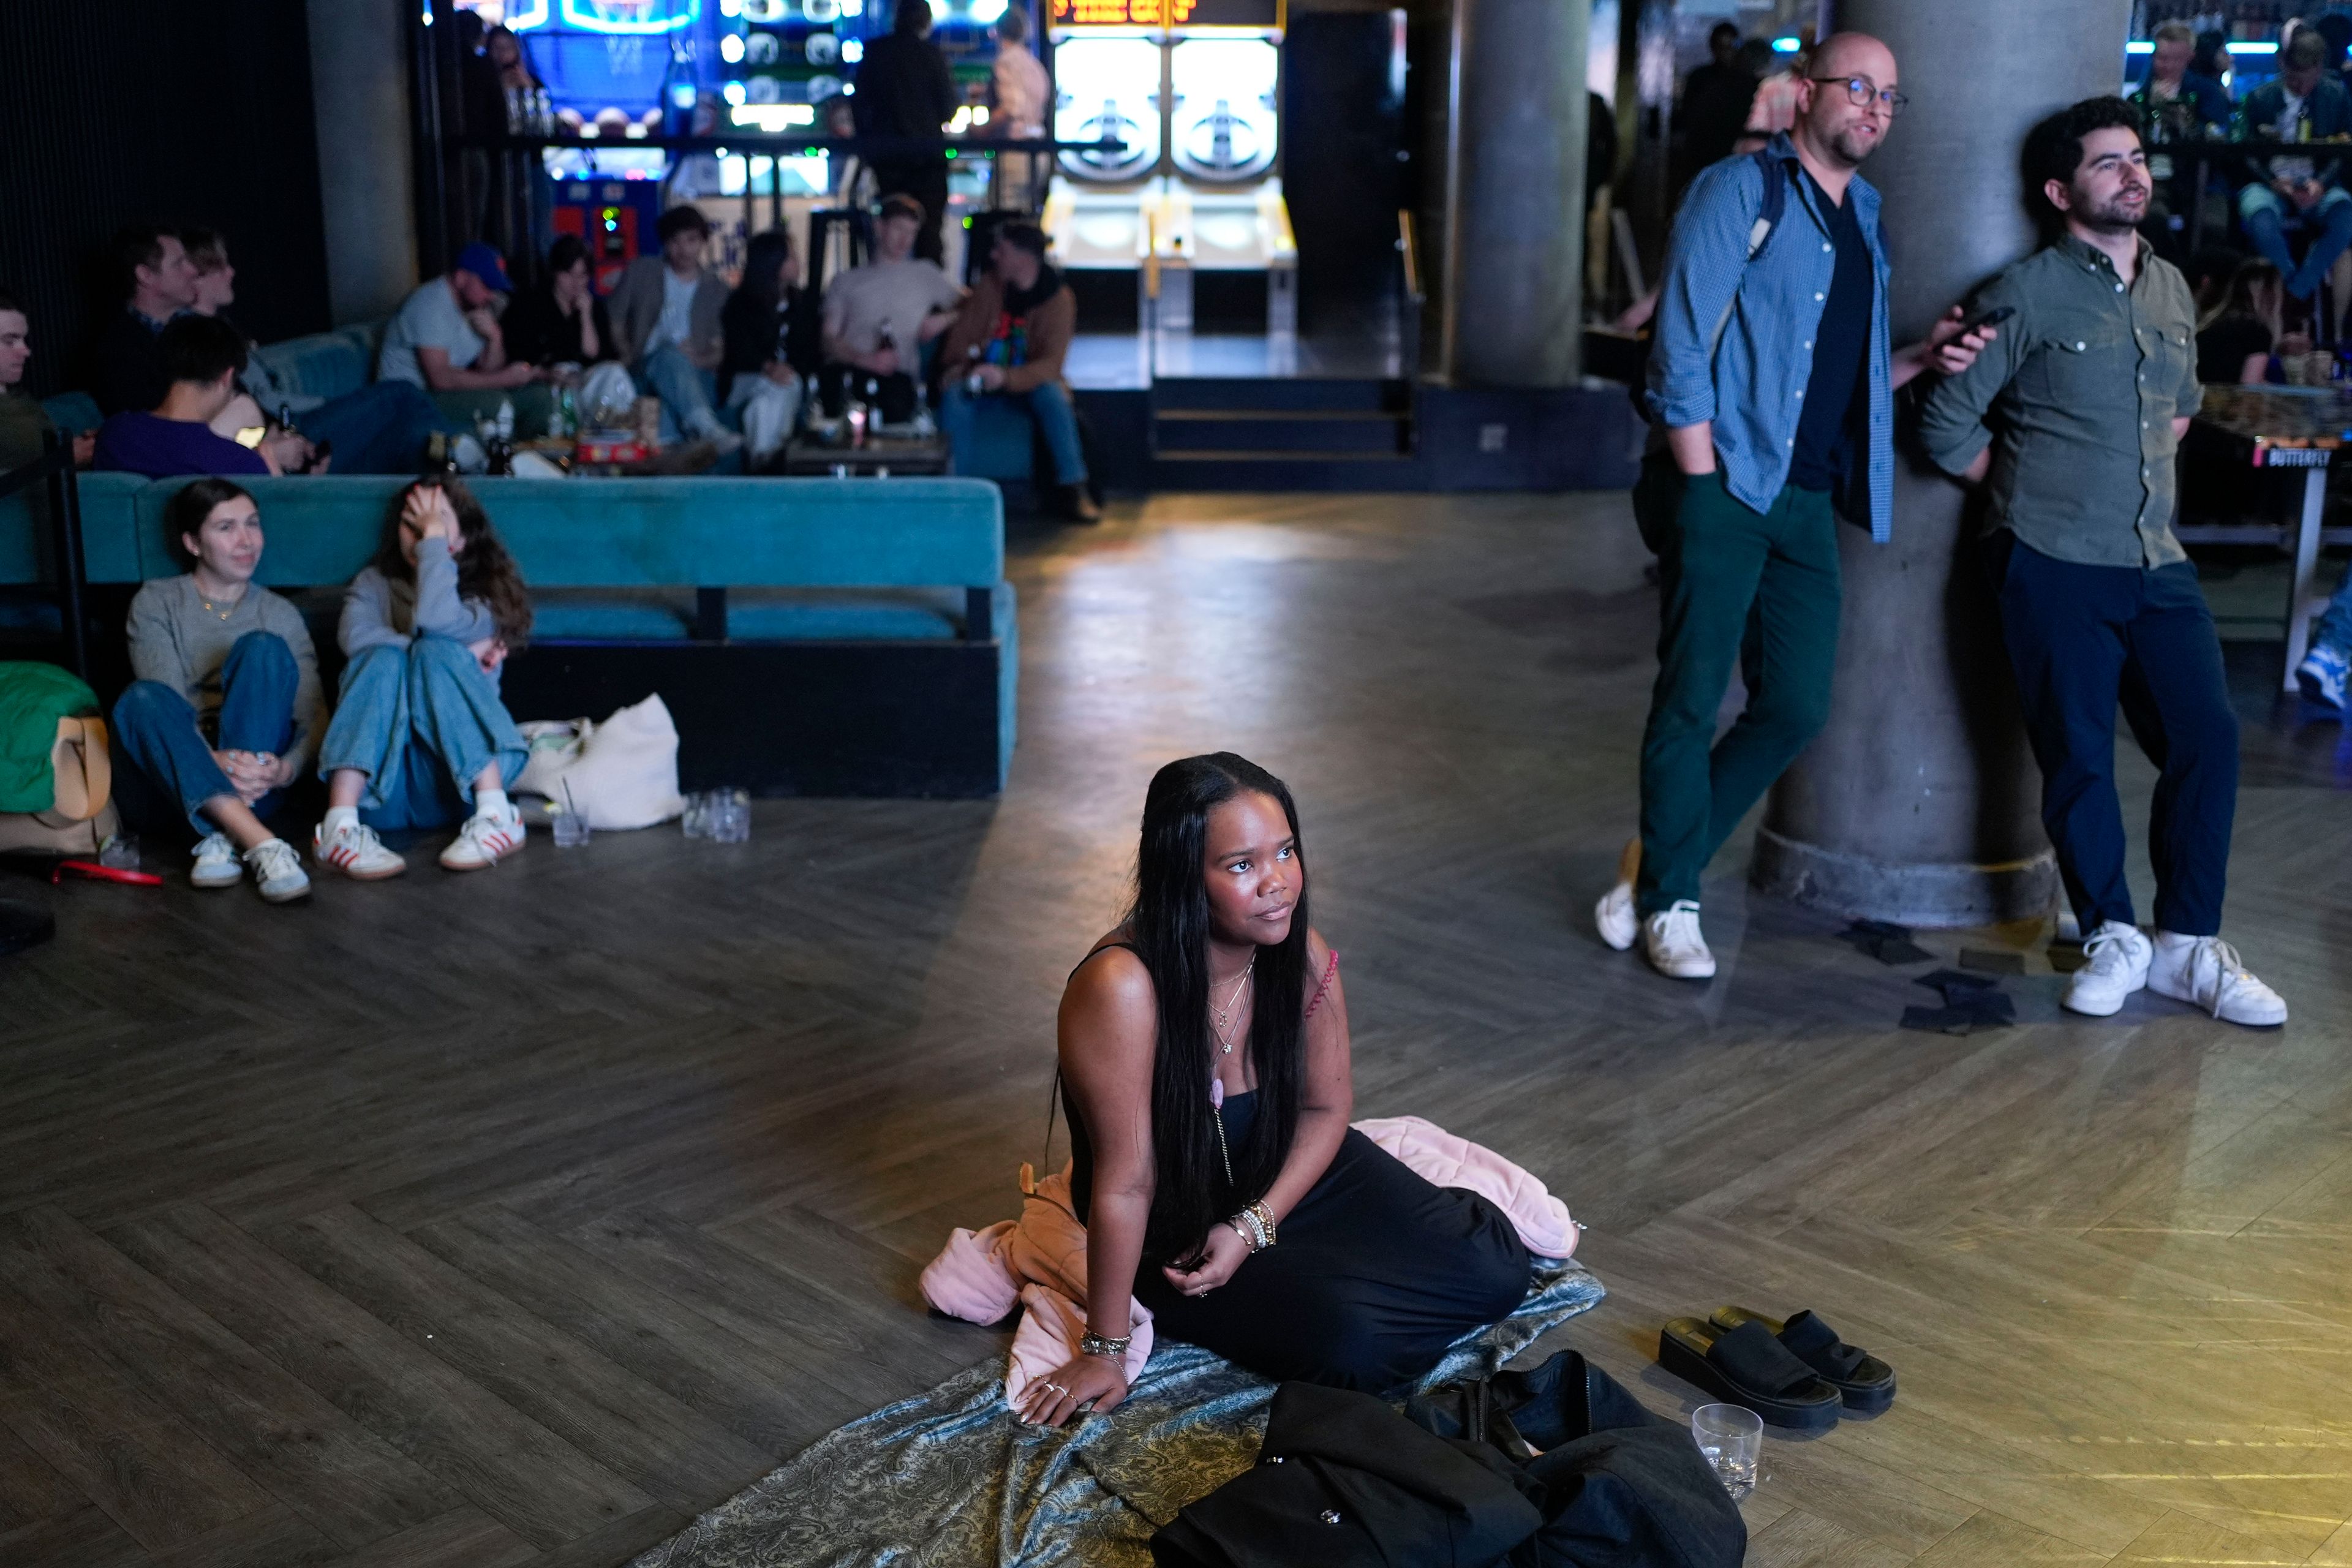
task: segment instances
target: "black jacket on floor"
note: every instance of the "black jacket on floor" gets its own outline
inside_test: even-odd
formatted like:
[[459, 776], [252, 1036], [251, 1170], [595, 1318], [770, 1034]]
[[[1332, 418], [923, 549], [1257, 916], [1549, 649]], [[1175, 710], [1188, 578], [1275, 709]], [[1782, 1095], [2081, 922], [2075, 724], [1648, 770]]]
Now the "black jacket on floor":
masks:
[[1610, 1376], [1565, 1351], [1537, 1370], [1448, 1388], [1411, 1403], [1402, 1415], [1373, 1396], [1293, 1382], [1277, 1391], [1259, 1465], [1185, 1510], [1152, 1541], [1159, 1568], [1273, 1568], [1276, 1565], [1401, 1568], [1740, 1568], [1748, 1537], [1738, 1512], [1685, 1430], [1649, 1413]]

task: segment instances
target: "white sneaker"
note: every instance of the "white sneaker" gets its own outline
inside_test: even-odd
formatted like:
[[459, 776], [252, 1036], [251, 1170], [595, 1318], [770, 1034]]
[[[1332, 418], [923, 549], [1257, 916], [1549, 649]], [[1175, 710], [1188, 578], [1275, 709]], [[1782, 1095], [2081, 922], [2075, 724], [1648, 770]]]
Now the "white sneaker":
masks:
[[2287, 1005], [2273, 990], [2246, 971], [2236, 950], [2217, 936], [2187, 938], [2159, 932], [2147, 975], [2147, 986], [2160, 994], [2203, 1008], [2217, 1019], [2251, 1026], [2276, 1026], [2287, 1021]]
[[404, 858], [387, 848], [373, 830], [355, 820], [344, 823], [333, 836], [326, 837], [323, 823], [314, 831], [313, 858], [317, 863], [335, 868], [351, 879], [363, 881], [387, 879], [404, 873], [407, 866]]
[[194, 849], [194, 864], [190, 874], [191, 884], [197, 889], [213, 889], [233, 886], [242, 879], [244, 868], [234, 844], [225, 833], [215, 832], [199, 841]]
[[457, 837], [438, 857], [443, 868], [458, 872], [490, 868], [501, 858], [522, 847], [526, 829], [519, 814], [510, 805], [505, 813], [497, 815], [477, 812], [465, 822]]
[[1629, 951], [1638, 936], [1641, 924], [1635, 901], [1634, 882], [1640, 864], [1641, 844], [1636, 837], [1621, 854], [1618, 879], [1595, 907], [1595, 921], [1600, 936], [1608, 946], [1618, 952]]
[[1700, 980], [1713, 977], [1717, 966], [1700, 932], [1698, 903], [1688, 900], [1675, 901], [1668, 910], [1650, 916], [1641, 926], [1644, 956], [1660, 973], [1671, 978]]
[[310, 879], [301, 868], [299, 853], [281, 838], [273, 837], [244, 853], [245, 863], [250, 868], [261, 896], [271, 903], [285, 903], [307, 897], [311, 890]]
[[2088, 1016], [2107, 1017], [2119, 1010], [2126, 997], [2147, 984], [2153, 944], [2137, 927], [2110, 920], [2101, 923], [2082, 944], [2085, 963], [2073, 973], [2061, 1005], [2068, 1010]]
[[2352, 663], [2345, 654], [2328, 644], [2314, 644], [2295, 672], [2303, 694], [2314, 702], [2342, 712], [2347, 707], [2347, 683], [2352, 681]]

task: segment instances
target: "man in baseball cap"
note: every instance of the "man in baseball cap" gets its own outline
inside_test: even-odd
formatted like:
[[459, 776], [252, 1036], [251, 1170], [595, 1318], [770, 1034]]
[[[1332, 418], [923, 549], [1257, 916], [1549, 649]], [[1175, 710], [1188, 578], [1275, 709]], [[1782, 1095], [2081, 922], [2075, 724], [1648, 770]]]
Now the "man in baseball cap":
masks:
[[435, 393], [501, 393], [526, 386], [541, 375], [531, 365], [508, 362], [493, 297], [509, 295], [514, 289], [499, 250], [478, 240], [461, 248], [447, 274], [424, 283], [408, 297], [387, 325], [379, 353], [378, 379], [408, 381]]

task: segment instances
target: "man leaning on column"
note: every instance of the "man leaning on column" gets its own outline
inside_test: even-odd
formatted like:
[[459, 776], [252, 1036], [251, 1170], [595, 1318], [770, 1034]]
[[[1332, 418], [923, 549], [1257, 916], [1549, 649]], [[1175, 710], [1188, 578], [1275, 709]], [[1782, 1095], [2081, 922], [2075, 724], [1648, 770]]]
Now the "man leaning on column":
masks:
[[[2278, 1026], [2288, 1016], [2283, 998], [2251, 973], [2219, 932], [2238, 775], [2238, 736], [2216, 631], [2194, 569], [2173, 531], [2176, 447], [2202, 399], [2196, 375], [2195, 305], [2186, 281], [2137, 233], [2152, 192], [2135, 109], [2116, 98], [2077, 103], [2033, 129], [2025, 163], [2054, 227], [2049, 245], [2007, 268], [1980, 292], [1978, 309], [2012, 308], [2016, 317], [1973, 366], [1934, 387], [1923, 408], [1921, 438], [1937, 466], [1988, 490], [1991, 531], [1984, 550], [2042, 785], [2042, 817], [2081, 930], [2087, 963], [2072, 975], [2063, 1005], [2078, 1014], [2110, 1016], [2143, 986], [2240, 1025]], [[2137, 928], [2125, 873], [2126, 835], [2113, 773], [2117, 705], [2159, 773], [2148, 835], [2157, 886], [2153, 937]]]
[[[1796, 124], [1759, 153], [1717, 162], [1694, 181], [1671, 236], [1646, 401], [1670, 451], [1649, 459], [1636, 505], [1661, 564], [1660, 665], [1641, 755], [1641, 835], [1622, 858], [1619, 880], [1595, 909], [1601, 936], [1620, 952], [1636, 943], [1663, 975], [1706, 980], [1717, 972], [1699, 926], [1701, 877], [1711, 857], [1828, 718], [1840, 610], [1838, 515], [1865, 521], [1880, 543], [1892, 531], [1893, 391], [1927, 369], [1951, 374], [1970, 365], [1993, 331], [1964, 332], [1956, 309], [1922, 342], [1892, 351], [1877, 193], [1855, 172], [1888, 132], [1904, 104], [1892, 52], [1877, 38], [1850, 32], [1825, 39], [1797, 91]], [[1745, 711], [1718, 742], [1713, 731], [1737, 659], [1748, 689]]]

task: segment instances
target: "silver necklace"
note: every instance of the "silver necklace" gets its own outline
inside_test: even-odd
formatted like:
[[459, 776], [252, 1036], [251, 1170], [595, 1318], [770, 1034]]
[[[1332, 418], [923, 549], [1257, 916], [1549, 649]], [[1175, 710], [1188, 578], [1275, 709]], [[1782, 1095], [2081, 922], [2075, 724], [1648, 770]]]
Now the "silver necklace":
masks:
[[1216, 1035], [1222, 1054], [1230, 1055], [1233, 1049], [1234, 1025], [1237, 1016], [1237, 1005], [1244, 987], [1248, 984], [1254, 973], [1255, 959], [1254, 955], [1236, 982], [1223, 1008], [1211, 1002], [1211, 1008]]

